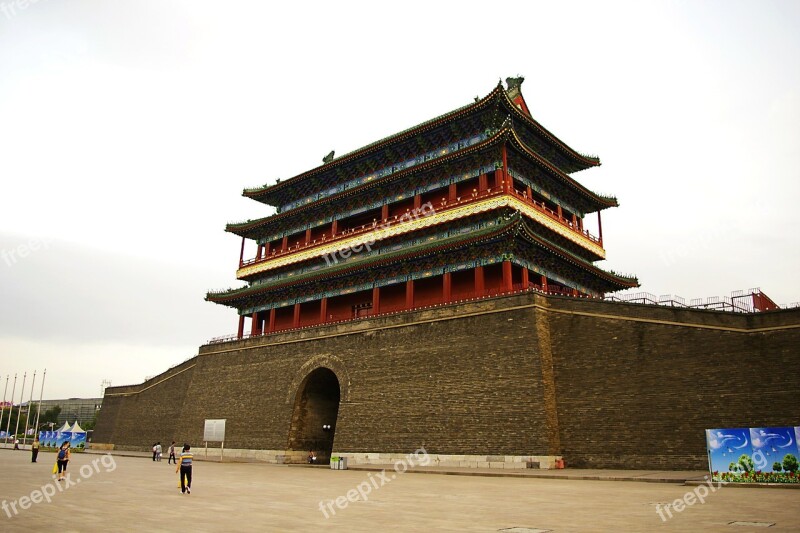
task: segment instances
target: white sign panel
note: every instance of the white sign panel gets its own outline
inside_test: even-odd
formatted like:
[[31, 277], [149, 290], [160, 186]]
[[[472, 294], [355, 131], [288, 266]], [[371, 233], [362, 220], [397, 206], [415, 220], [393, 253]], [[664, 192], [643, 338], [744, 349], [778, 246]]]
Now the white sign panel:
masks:
[[206, 442], [224, 442], [225, 438], [225, 429], [226, 419], [206, 419], [204, 427], [204, 436], [203, 440]]

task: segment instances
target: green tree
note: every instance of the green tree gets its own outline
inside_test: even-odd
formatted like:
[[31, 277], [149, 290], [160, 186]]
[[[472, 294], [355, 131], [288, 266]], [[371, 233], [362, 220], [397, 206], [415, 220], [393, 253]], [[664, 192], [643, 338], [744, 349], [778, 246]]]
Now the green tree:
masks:
[[798, 461], [796, 457], [792, 454], [787, 454], [783, 460], [783, 468], [786, 472], [790, 472], [795, 473], [798, 469]]
[[752, 458], [748, 455], [745, 454], [740, 457], [738, 462], [744, 472], [751, 472], [754, 468], [754, 464]]
[[44, 424], [51, 423], [56, 424], [59, 416], [61, 412], [61, 407], [57, 405], [51, 408], [40, 414], [39, 425], [41, 426]]
[[[18, 407], [11, 408], [7, 406], [3, 411], [2, 424], [0, 427], [0, 431], [6, 431], [7, 427], [9, 430], [10, 435], [14, 433], [18, 416]], [[9, 422], [9, 417], [10, 419], [10, 425]], [[24, 423], [24, 416], [23, 421]]]
[[782, 470], [782, 466], [780, 462], [774, 462], [772, 467], [773, 471], [777, 472], [781, 472]]
[[87, 430], [85, 431], [94, 430], [100, 410], [96, 408], [93, 418], [82, 426], [82, 429]]

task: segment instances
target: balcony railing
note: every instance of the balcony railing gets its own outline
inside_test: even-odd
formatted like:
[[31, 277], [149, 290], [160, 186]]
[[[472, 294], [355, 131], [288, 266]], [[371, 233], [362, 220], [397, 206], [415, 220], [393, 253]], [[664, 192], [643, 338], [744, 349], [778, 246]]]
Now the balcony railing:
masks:
[[521, 191], [514, 189], [512, 194], [527, 204], [533, 207], [538, 211], [542, 213], [572, 230], [580, 234], [598, 245], [602, 245], [602, 241], [597, 237], [593, 235], [587, 230], [581, 228], [570, 220], [558, 215], [558, 213], [547, 207], [544, 202], [538, 202], [528, 196], [526, 191]]
[[[567, 228], [601, 246], [603, 242], [586, 230], [579, 227], [570, 220], [559, 215], [545, 204], [528, 197], [527, 192], [518, 190], [506, 191], [502, 187], [489, 188], [485, 191], [474, 191], [466, 195], [459, 196], [454, 200], [443, 199], [432, 204], [436, 213], [441, 213], [488, 198], [505, 194], [510, 194], [519, 200]], [[298, 242], [293, 246], [289, 246], [284, 250], [274, 250], [262, 257], [245, 260], [240, 263], [240, 268], [257, 263], [266, 261], [302, 250], [336, 242], [359, 235], [368, 233], [389, 225], [396, 223], [406, 215], [411, 213], [412, 209], [407, 209], [405, 213], [396, 215], [380, 221], [376, 221], [352, 228], [348, 228], [330, 236], [324, 235], [320, 238], [305, 242]]]

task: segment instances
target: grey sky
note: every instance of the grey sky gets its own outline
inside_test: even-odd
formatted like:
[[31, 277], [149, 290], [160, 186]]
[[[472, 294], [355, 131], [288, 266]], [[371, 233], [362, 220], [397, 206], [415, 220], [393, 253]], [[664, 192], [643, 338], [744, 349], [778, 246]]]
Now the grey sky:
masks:
[[[0, 199], [0, 358], [0, 376], [48, 367], [47, 398], [97, 395], [104, 377], [119, 385], [135, 383], [191, 356], [208, 338], [236, 331], [236, 312], [202, 301], [206, 290], [233, 286], [240, 240], [222, 231], [226, 222], [268, 215], [267, 207], [240, 197], [242, 188], [290, 177], [318, 165], [331, 148], [341, 154], [465, 104], [490, 92], [500, 78], [524, 74], [523, 92], [535, 118], [578, 151], [599, 155], [604, 165], [574, 175], [594, 191], [618, 196], [621, 207], [603, 213], [603, 230], [608, 259], [599, 266], [637, 275], [646, 291], [690, 298], [729, 294], [732, 290], [759, 287], [781, 304], [800, 301], [800, 243], [794, 215], [800, 192], [797, 155], [800, 144], [800, 4], [794, 2], [408, 2], [392, 4], [310, 3], [276, 6], [255, 2], [120, 2], [40, 0], [20, 9], [18, 1], [0, 0]], [[48, 242], [22, 257], [20, 245]]]

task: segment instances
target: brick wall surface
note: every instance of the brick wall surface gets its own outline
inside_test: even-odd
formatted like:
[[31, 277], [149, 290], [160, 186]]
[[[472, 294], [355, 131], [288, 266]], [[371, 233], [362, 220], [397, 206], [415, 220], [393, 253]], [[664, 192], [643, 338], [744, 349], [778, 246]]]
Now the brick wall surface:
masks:
[[227, 418], [225, 448], [280, 450], [287, 449], [295, 399], [304, 378], [317, 367], [331, 368], [340, 382], [341, 395], [333, 449], [339, 452], [409, 452], [424, 446], [429, 453], [480, 455], [564, 455], [568, 465], [616, 468], [705, 468], [704, 428], [799, 424], [796, 398], [799, 389], [792, 377], [800, 357], [800, 310], [744, 315], [526, 294], [494, 299], [201, 347], [198, 356], [138, 386], [108, 388], [93, 440], [133, 448], [147, 448], [154, 442], [185, 441], [201, 445], [204, 418]]

